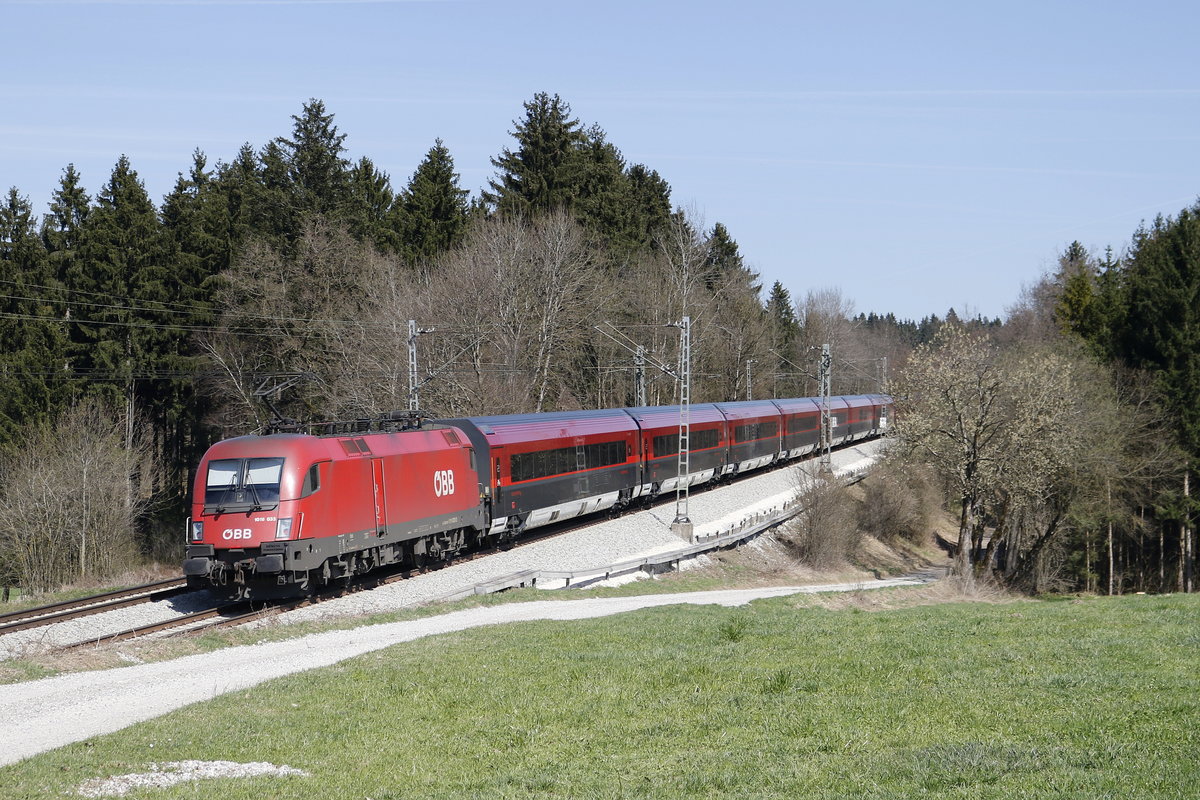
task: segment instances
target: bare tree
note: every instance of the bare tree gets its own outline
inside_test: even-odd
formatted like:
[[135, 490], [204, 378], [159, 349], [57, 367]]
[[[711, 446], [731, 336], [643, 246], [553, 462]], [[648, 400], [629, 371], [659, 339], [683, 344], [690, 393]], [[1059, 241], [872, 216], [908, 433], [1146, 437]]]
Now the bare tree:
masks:
[[994, 483], [1007, 457], [1006, 446], [1012, 439], [1005, 434], [1004, 377], [997, 363], [997, 350], [987, 338], [967, 333], [961, 326], [944, 325], [931, 344], [915, 351], [894, 390], [897, 396], [897, 430], [902, 446], [935, 468], [948, 482], [959, 508], [959, 530], [955, 572], [965, 580], [973, 580], [973, 545], [985, 494]]
[[12, 577], [29, 592], [42, 592], [79, 578], [108, 576], [126, 568], [138, 559], [134, 527], [149, 507], [155, 469], [148, 445], [135, 436], [133, 448], [127, 447], [125, 419], [91, 399], [63, 413], [53, 426], [30, 429], [20, 449], [0, 466], [0, 555]]
[[[427, 292], [436, 311], [430, 315], [439, 327], [454, 335], [432, 337], [430, 354], [446, 366], [436, 378], [442, 388], [430, 387], [442, 407], [496, 413], [577, 406], [587, 399], [573, 394], [579, 382], [572, 377], [583, 344], [590, 339], [592, 323], [612, 304], [613, 287], [607, 282], [581, 227], [567, 212], [558, 211], [530, 219], [500, 216], [477, 220], [462, 248], [441, 259]], [[476, 398], [464, 407], [462, 396]], [[460, 397], [443, 390], [454, 386]]]

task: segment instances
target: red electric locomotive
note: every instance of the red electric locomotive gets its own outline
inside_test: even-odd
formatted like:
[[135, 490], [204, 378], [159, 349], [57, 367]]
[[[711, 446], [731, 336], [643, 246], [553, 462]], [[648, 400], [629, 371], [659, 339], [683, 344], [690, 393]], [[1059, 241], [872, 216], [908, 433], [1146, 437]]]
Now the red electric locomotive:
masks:
[[223, 588], [232, 595], [264, 597], [290, 595], [380, 566], [404, 561], [415, 563], [470, 545], [486, 527], [473, 447], [453, 428], [433, 428], [410, 431], [322, 437], [294, 434], [239, 437], [214, 444], [202, 459], [196, 478], [184, 571], [191, 585]]

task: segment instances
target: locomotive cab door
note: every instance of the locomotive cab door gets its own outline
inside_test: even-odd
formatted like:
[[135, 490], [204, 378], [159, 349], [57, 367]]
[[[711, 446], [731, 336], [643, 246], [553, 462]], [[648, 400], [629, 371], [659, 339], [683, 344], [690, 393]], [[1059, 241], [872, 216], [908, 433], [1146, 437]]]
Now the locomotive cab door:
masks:
[[373, 489], [375, 512], [375, 526], [377, 535], [381, 536], [386, 535], [386, 527], [387, 519], [384, 474], [384, 459], [375, 457], [372, 461]]

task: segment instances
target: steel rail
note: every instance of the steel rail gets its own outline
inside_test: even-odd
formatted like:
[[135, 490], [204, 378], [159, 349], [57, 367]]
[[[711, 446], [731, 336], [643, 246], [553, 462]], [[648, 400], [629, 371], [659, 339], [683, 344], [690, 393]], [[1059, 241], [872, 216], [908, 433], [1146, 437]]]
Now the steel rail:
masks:
[[172, 578], [121, 590], [117, 590], [74, 600], [64, 601], [16, 612], [0, 615], [0, 635], [19, 631], [148, 602], [167, 599], [187, 591], [187, 585], [182, 578]]

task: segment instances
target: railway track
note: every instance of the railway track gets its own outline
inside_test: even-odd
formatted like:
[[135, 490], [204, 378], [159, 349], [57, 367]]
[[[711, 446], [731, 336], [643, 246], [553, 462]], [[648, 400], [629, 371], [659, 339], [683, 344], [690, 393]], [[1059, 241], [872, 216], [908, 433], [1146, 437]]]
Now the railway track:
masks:
[[[418, 567], [377, 571], [358, 577], [348, 585], [319, 592], [309, 597], [269, 601], [263, 604], [244, 602], [230, 603], [180, 615], [174, 618], [136, 627], [56, 648], [66, 650], [130, 640], [175, 631], [174, 635], [192, 635], [215, 629], [234, 627], [261, 619], [271, 614], [286, 612], [361, 591], [365, 591], [491, 555], [500, 551], [495, 548], [462, 554], [446, 561], [433, 563]], [[514, 548], [562, 535], [590, 524], [579, 521], [571, 520], [527, 536], [513, 545]]]
[[[420, 567], [377, 572], [362, 576], [348, 585], [320, 592], [309, 597], [260, 603], [240, 602], [220, 604], [151, 623], [90, 637], [51, 648], [59, 652], [137, 639], [159, 634], [176, 635], [191, 635], [215, 629], [234, 627], [260, 619], [270, 614], [285, 612], [356, 592], [372, 589], [449, 566], [487, 556], [498, 550], [490, 549], [461, 555], [453, 559]], [[25, 610], [0, 617], [0, 635], [46, 626], [94, 614], [177, 596], [189, 591], [183, 579], [171, 579], [150, 584]], [[516, 546], [562, 534], [577, 527], [564, 525], [528, 537]]]
[[188, 591], [187, 585], [182, 576], [82, 598], [32, 608], [0, 615], [0, 635], [8, 634], [140, 604], [168, 599]]
[[214, 629], [240, 625], [280, 610], [289, 610], [315, 602], [309, 598], [290, 601], [280, 601], [257, 607], [247, 602], [220, 605], [198, 611], [186, 613], [174, 618], [136, 627], [55, 648], [62, 651], [131, 640], [173, 631], [178, 635], [188, 635]]

